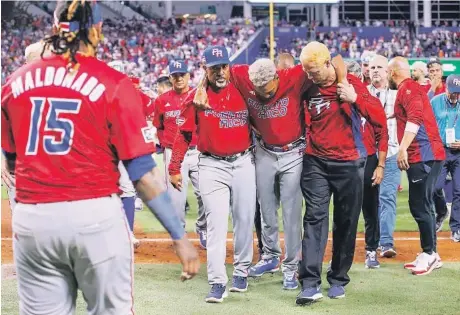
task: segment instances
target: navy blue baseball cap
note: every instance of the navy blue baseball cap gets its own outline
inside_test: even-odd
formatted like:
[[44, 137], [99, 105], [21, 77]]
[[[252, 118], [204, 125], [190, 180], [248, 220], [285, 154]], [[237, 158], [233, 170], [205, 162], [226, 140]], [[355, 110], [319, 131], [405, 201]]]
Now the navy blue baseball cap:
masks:
[[175, 73], [188, 73], [186, 63], [185, 65], [185, 61], [181, 60], [177, 60], [175, 61], [171, 61], [169, 65], [169, 74], [171, 75]]
[[447, 89], [449, 93], [460, 93], [460, 75], [456, 75], [452, 74], [447, 77], [446, 82]]
[[217, 65], [226, 64], [230, 64], [230, 62], [227, 49], [223, 46], [209, 46], [204, 52], [204, 61], [207, 67], [211, 67]]

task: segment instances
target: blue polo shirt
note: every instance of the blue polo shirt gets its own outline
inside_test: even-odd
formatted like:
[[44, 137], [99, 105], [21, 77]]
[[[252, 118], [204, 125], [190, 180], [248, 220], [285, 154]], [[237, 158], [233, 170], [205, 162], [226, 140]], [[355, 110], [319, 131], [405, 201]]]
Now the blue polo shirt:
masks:
[[446, 128], [455, 128], [455, 138], [460, 140], [460, 102], [453, 104], [449, 102], [445, 93], [442, 93], [432, 98], [431, 101], [432, 108], [435, 116], [440, 134], [444, 146], [446, 146]]

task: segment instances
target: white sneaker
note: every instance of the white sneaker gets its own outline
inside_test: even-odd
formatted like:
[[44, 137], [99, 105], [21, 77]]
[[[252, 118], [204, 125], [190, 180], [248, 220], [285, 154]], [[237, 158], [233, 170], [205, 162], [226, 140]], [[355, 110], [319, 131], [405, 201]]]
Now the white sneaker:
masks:
[[430, 254], [432, 255], [425, 253], [421, 253], [417, 258], [417, 262], [415, 268], [412, 269], [412, 274], [417, 276], [426, 275], [436, 268], [438, 261], [437, 254], [435, 253]]
[[136, 198], [135, 201], [135, 211], [141, 211], [143, 208], [143, 202], [140, 198]]
[[404, 264], [404, 268], [409, 270], [413, 270], [416, 266], [417, 265], [420, 254], [421, 253], [418, 253], [416, 259], [414, 261], [407, 263]]
[[437, 262], [434, 268], [436, 269], [440, 269], [443, 265], [443, 263], [439, 254], [437, 253], [435, 253], [437, 261]]
[[136, 239], [133, 233], [132, 234], [131, 238], [134, 249], [137, 249], [140, 245], [140, 240]]

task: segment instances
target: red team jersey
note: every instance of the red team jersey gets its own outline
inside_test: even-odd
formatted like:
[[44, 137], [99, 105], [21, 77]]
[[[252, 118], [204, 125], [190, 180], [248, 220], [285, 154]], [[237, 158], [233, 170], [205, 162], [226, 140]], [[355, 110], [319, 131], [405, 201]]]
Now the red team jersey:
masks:
[[17, 200], [22, 203], [45, 203], [88, 199], [106, 196], [119, 192], [118, 183], [120, 175], [118, 169], [118, 160], [128, 160], [154, 152], [154, 145], [144, 115], [140, 93], [135, 88], [129, 78], [93, 57], [76, 56], [80, 66], [78, 70], [73, 72], [67, 69], [67, 61], [58, 56], [45, 60], [38, 60], [22, 67], [11, 75], [2, 92], [2, 147], [5, 151], [17, 154], [15, 174], [16, 178]]
[[409, 163], [414, 163], [445, 159], [445, 152], [436, 121], [431, 105], [427, 95], [419, 84], [413, 80], [408, 78], [401, 82], [398, 87], [398, 91], [395, 102], [395, 115], [397, 122], [398, 141], [401, 143], [405, 130], [408, 121], [419, 126], [419, 129], [414, 139], [408, 149], [408, 159]]
[[307, 90], [311, 85], [312, 81], [307, 79], [307, 76], [299, 65], [289, 69], [276, 71], [279, 77], [279, 87], [275, 95], [267, 101], [258, 99], [255, 94], [253, 85], [249, 78], [247, 65], [231, 66], [231, 82], [236, 86], [243, 96], [248, 108], [252, 123], [262, 138], [264, 142], [270, 145], [283, 146], [295, 141], [304, 135], [304, 114], [301, 100], [303, 92]]
[[365, 118], [361, 117], [362, 130], [364, 143], [367, 153], [368, 157], [369, 155], [373, 155], [376, 153], [377, 149], [377, 142], [374, 131], [373, 126], [366, 121]]
[[371, 95], [364, 84], [360, 80], [354, 76], [349, 74], [347, 77], [349, 83], [352, 84], [358, 96], [355, 104], [343, 103], [338, 101], [336, 84], [323, 88], [314, 85], [303, 95], [306, 102], [306, 118], [307, 126], [309, 126], [307, 142], [306, 153], [311, 155], [334, 160], [338, 160], [349, 161], [368, 156], [363, 136], [364, 129], [363, 118], [372, 125], [375, 136], [375, 142], [378, 142], [378, 150], [386, 152], [388, 148], [388, 135], [386, 115], [379, 100]]
[[[208, 102], [212, 109], [201, 111], [197, 111], [192, 103], [196, 90], [192, 91], [184, 104], [183, 112], [180, 119], [183, 123], [180, 127], [180, 131], [190, 132], [197, 131], [198, 139], [198, 151], [205, 153], [209, 153], [219, 156], [230, 156], [247, 150], [251, 144], [250, 128], [248, 118], [248, 112], [245, 101], [239, 92], [233, 84], [229, 83], [226, 87], [222, 89], [217, 93], [210, 88], [207, 89]], [[180, 174], [180, 167], [188, 145], [183, 133], [178, 133], [174, 146], [169, 171], [170, 175]]]
[[[187, 97], [188, 93], [178, 94], [175, 90], [170, 90], [157, 98], [154, 105], [153, 124], [157, 129], [157, 133], [161, 146], [167, 148], [172, 148], [178, 131], [178, 127], [177, 122], [180, 115], [182, 106]], [[195, 131], [192, 138], [191, 146], [196, 146], [197, 142]]]

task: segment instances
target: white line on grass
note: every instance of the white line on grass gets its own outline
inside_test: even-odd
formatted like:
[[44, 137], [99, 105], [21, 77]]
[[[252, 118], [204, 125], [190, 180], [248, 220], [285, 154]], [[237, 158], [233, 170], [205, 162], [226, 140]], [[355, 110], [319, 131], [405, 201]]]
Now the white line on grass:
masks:
[[[139, 238], [138, 240], [142, 242], [163, 243], [167, 242], [171, 242], [171, 238]], [[420, 241], [420, 238], [412, 237], [400, 237], [393, 240], [398, 241]], [[437, 240], [450, 240], [450, 238], [448, 237], [438, 237]], [[199, 238], [190, 238], [189, 241], [194, 242], [199, 242]], [[12, 238], [1, 238], [2, 241], [12, 241]], [[233, 239], [227, 237], [226, 241], [229, 242], [233, 242]], [[363, 241], [366, 239], [362, 238], [356, 238], [357, 241]], [[332, 241], [332, 238], [328, 238], [328, 241]], [[281, 238], [280, 241], [284, 241], [284, 238]], [[254, 240], [255, 243], [258, 240]]]

